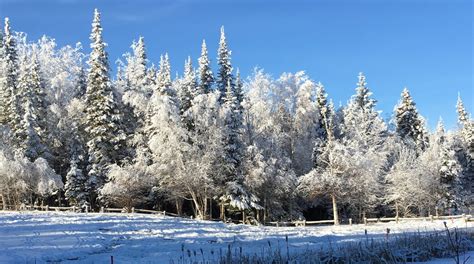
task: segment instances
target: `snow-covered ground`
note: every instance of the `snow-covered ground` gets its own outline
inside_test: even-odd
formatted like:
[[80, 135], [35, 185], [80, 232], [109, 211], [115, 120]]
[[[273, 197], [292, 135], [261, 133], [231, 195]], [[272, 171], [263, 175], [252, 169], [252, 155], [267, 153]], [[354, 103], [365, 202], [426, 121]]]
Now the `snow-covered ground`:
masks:
[[[460, 261], [460, 263], [464, 263], [468, 264], [470, 263], [474, 263], [474, 251], [471, 251], [461, 255], [459, 259]], [[455, 263], [454, 259], [452, 258], [445, 258], [443, 259], [435, 259], [425, 262], [421, 262], [424, 264], [444, 264]]]
[[[320, 247], [335, 243], [365, 239], [365, 229], [371, 238], [384, 238], [388, 227], [391, 235], [402, 232], [444, 230], [443, 221], [428, 222], [420, 221], [415, 222], [375, 224], [367, 226], [361, 225], [346, 226], [276, 227], [262, 227], [221, 223], [150, 215], [126, 214], [86, 214], [43, 212], [16, 213], [10, 212], [0, 212], [0, 263], [42, 263], [46, 262], [77, 263], [110, 263], [110, 256], [114, 257], [115, 263], [167, 263], [184, 255], [195, 254], [209, 258], [219, 255], [220, 250], [225, 251], [229, 244], [234, 248], [242, 247], [245, 253], [260, 252], [270, 244], [274, 247], [286, 245], [285, 238], [287, 234], [291, 252]], [[461, 221], [448, 221], [448, 227], [474, 228], [472, 223], [467, 224]]]

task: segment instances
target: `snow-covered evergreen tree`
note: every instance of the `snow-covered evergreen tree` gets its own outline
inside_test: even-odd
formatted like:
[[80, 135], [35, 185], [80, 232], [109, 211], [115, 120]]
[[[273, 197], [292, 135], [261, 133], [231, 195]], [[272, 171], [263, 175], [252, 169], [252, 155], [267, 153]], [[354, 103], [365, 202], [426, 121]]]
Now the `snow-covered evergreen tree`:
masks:
[[242, 102], [243, 104], [244, 96], [243, 86], [244, 86], [240, 75], [240, 71], [237, 67], [235, 83], [235, 94], [237, 101], [239, 111], [242, 111], [243, 109]]
[[[124, 135], [119, 126], [120, 116], [116, 95], [114, 93], [109, 77], [109, 71], [108, 56], [105, 50], [106, 45], [102, 38], [102, 29], [99, 10], [94, 10], [94, 19], [92, 25], [92, 32], [90, 37], [92, 50], [88, 62], [90, 68], [87, 77], [87, 89], [85, 97], [87, 107], [86, 110], [86, 129], [88, 141], [87, 143], [89, 160], [88, 171], [88, 179], [86, 185], [86, 189], [92, 195], [92, 199], [98, 194], [100, 189], [105, 183], [107, 166], [120, 161], [120, 147], [124, 139]], [[96, 202], [92, 200], [90, 202]]]
[[456, 107], [458, 115], [458, 122], [459, 128], [455, 136], [456, 155], [461, 165], [462, 169], [460, 177], [461, 186], [463, 186], [462, 193], [464, 204], [468, 207], [474, 205], [474, 121], [466, 110], [460, 96], [458, 94], [458, 99]]
[[232, 88], [234, 86], [234, 82], [232, 72], [233, 69], [231, 63], [231, 52], [228, 47], [226, 38], [223, 25], [222, 25], [218, 51], [218, 55], [217, 59], [218, 65], [217, 81], [216, 79], [217, 90], [221, 92], [221, 100], [223, 101], [227, 91], [227, 87], [229, 84]]
[[356, 172], [355, 176], [358, 180], [355, 182], [359, 185], [354, 189], [351, 205], [353, 211], [360, 211], [361, 217], [365, 217], [364, 213], [381, 203], [377, 200], [382, 197], [383, 191], [381, 188], [388, 152], [385, 144], [387, 133], [387, 127], [379, 115], [375, 108], [376, 100], [371, 97], [372, 93], [367, 86], [366, 79], [364, 75], [360, 72], [356, 90], [356, 94], [352, 97], [347, 106], [343, 110], [342, 139], [347, 148], [351, 150]]
[[401, 100], [395, 108], [395, 115], [394, 119], [396, 126], [396, 130], [399, 137], [404, 140], [407, 144], [411, 144], [420, 150], [425, 150], [427, 143], [427, 135], [424, 133], [426, 130], [424, 122], [422, 118], [419, 114], [414, 102], [407, 88], [404, 89], [401, 95]]
[[70, 163], [70, 167], [66, 175], [65, 194], [66, 199], [72, 204], [80, 206], [84, 205], [87, 201], [88, 194], [85, 190], [85, 184], [87, 179], [83, 171], [80, 166], [80, 161], [77, 156], [73, 156]]
[[461, 207], [461, 202], [460, 198], [461, 193], [460, 178], [459, 178], [461, 170], [460, 165], [455, 155], [455, 150], [453, 149], [453, 145], [445, 133], [444, 126], [442, 120], [440, 119], [437, 126], [435, 137], [435, 140], [432, 140], [433, 144], [437, 146], [439, 152], [435, 154], [439, 160], [439, 164], [435, 167], [439, 168], [440, 180], [440, 200], [437, 204], [441, 204], [444, 208], [453, 208], [457, 209]]
[[85, 95], [87, 88], [87, 78], [86, 69], [85, 71], [84, 67], [80, 67], [79, 75], [77, 76], [76, 87], [76, 91], [77, 91], [74, 97], [81, 97]]
[[159, 69], [157, 73], [156, 84], [156, 89], [162, 94], [166, 94], [170, 95], [173, 94], [172, 88], [171, 69], [171, 68], [168, 55], [167, 52], [165, 55], [160, 56], [160, 58]]
[[331, 109], [328, 104], [327, 97], [325, 90], [323, 85], [319, 82], [316, 86], [316, 111], [315, 115], [317, 119], [316, 118], [315, 125], [315, 140], [312, 157], [313, 163], [313, 168], [316, 168], [320, 166], [324, 167], [324, 164], [321, 163], [319, 158], [322, 154], [325, 148], [328, 137], [332, 132], [332, 124], [333, 122], [332, 117], [333, 113]]
[[180, 105], [180, 114], [183, 116], [186, 111], [191, 107], [191, 102], [193, 98], [199, 94], [197, 87], [195, 72], [194, 67], [193, 69], [191, 58], [189, 57], [185, 62], [183, 79], [179, 85], [177, 93], [179, 99]]
[[224, 125], [222, 143], [224, 147], [224, 152], [221, 163], [222, 168], [221, 177], [216, 184], [222, 188], [222, 193], [220, 197], [221, 209], [221, 218], [224, 218], [224, 208], [226, 205], [241, 210], [249, 209], [250, 207], [251, 196], [245, 188], [243, 183], [244, 179], [243, 175], [242, 166], [244, 151], [244, 146], [241, 137], [242, 116], [240, 112], [236, 95], [230, 80], [228, 82], [224, 99], [222, 116]]
[[148, 74], [148, 70], [147, 66], [148, 62], [145, 45], [144, 38], [141, 36], [137, 42], [134, 41], [131, 46], [132, 50], [132, 54], [125, 54], [126, 64], [127, 62], [124, 72], [124, 77], [131, 89], [142, 92], [148, 94], [150, 93], [150, 82]]
[[9, 95], [9, 91], [7, 87], [7, 83], [6, 68], [7, 70], [6, 61], [6, 53], [5, 49], [3, 33], [3, 29], [0, 28], [0, 114], [0, 124], [4, 124], [7, 123], [8, 117], [7, 119], [8, 107]]
[[471, 160], [474, 160], [474, 121], [466, 110], [462, 101], [461, 97], [458, 95], [457, 105], [458, 119], [458, 124], [459, 124], [461, 128], [460, 130], [465, 142], [467, 143], [467, 147]]
[[17, 96], [17, 92], [18, 66], [17, 43], [10, 26], [10, 22], [9, 18], [5, 18], [5, 22], [3, 40], [3, 51], [4, 53], [2, 61], [2, 76], [3, 74], [1, 85], [1, 93], [0, 95], [4, 105], [4, 111], [1, 112], [0, 117], [0, 121], [4, 124], [9, 124], [15, 128], [19, 127], [21, 118], [17, 113], [19, 110], [19, 104]]
[[214, 79], [210, 63], [211, 63], [209, 58], [208, 56], [208, 52], [205, 40], [204, 39], [202, 43], [201, 54], [198, 61], [199, 65], [198, 67], [199, 77], [199, 88], [201, 93], [208, 93], [212, 91], [212, 86], [214, 82]]

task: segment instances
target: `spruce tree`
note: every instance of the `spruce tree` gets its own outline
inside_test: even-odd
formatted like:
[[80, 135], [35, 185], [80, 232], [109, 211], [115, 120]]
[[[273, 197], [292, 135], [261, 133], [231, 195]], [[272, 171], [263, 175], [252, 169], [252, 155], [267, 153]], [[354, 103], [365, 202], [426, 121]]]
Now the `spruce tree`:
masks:
[[240, 109], [239, 111], [238, 103], [234, 88], [229, 79], [227, 86], [225, 96], [223, 100], [223, 127], [223, 136], [222, 143], [224, 147], [223, 151], [222, 168], [222, 177], [217, 185], [223, 187], [223, 192], [220, 198], [221, 206], [221, 218], [224, 218], [224, 206], [228, 205], [232, 208], [243, 210], [250, 208], [251, 195], [246, 190], [243, 183], [243, 170], [242, 166], [244, 153], [244, 145], [241, 138], [242, 116]]
[[218, 91], [220, 91], [221, 95], [221, 100], [222, 102], [226, 94], [227, 87], [229, 84], [232, 88], [234, 86], [234, 82], [232, 73], [231, 56], [231, 52], [228, 48], [224, 31], [224, 27], [221, 27], [221, 32], [219, 45], [218, 52], [218, 67], [219, 67], [217, 76], [217, 80], [216, 82]]
[[26, 58], [23, 60], [18, 87], [19, 96], [21, 100], [22, 119], [21, 120], [19, 129], [14, 131], [18, 138], [20, 147], [28, 158], [33, 161], [40, 157], [47, 159], [50, 159], [50, 154], [47, 147], [47, 107], [45, 88], [42, 80], [41, 79], [40, 67], [35, 54], [32, 62], [27, 61]]
[[457, 157], [461, 164], [462, 168], [461, 182], [464, 189], [462, 190], [465, 202], [467, 206], [472, 206], [474, 203], [474, 121], [466, 110], [460, 96], [458, 96], [457, 107], [459, 129], [458, 132], [458, 139]]
[[243, 82], [242, 82], [239, 69], [238, 68], [236, 73], [235, 90], [235, 94], [238, 106], [239, 111], [243, 112], [243, 106], [242, 104], [244, 99]]
[[198, 62], [199, 62], [199, 69], [198, 67], [199, 75], [199, 87], [201, 91], [199, 92], [204, 93], [208, 93], [212, 91], [212, 87], [214, 80], [213, 74], [211, 69], [210, 62], [208, 55], [208, 52], [205, 40], [203, 40], [202, 44], [201, 55]]
[[149, 85], [149, 79], [147, 75], [147, 63], [148, 63], [145, 46], [144, 38], [140, 36], [138, 42], [134, 42], [131, 46], [133, 53], [132, 55], [127, 57], [127, 66], [125, 72], [125, 77], [129, 83], [132, 89], [140, 91], [146, 91]]
[[10, 124], [12, 128], [17, 128], [20, 126], [21, 116], [18, 115], [19, 108], [19, 104], [17, 96], [17, 88], [16, 90], [18, 75], [18, 61], [16, 40], [12, 33], [10, 25], [9, 18], [5, 18], [5, 23], [3, 39], [3, 50], [4, 54], [2, 66], [3, 70], [3, 78], [1, 90], [1, 96], [4, 109], [0, 115], [0, 121], [4, 124]]
[[8, 111], [9, 91], [7, 88], [6, 67], [6, 55], [4, 42], [3, 31], [4, 30], [0, 29], [0, 124], [3, 124], [7, 123], [8, 117], [7, 115]]
[[423, 118], [419, 114], [415, 103], [412, 98], [407, 88], [404, 89], [401, 95], [401, 99], [399, 103], [395, 108], [395, 117], [396, 131], [399, 137], [407, 143], [412, 145], [419, 150], [424, 150], [426, 146], [426, 137]]
[[102, 30], [100, 17], [100, 13], [95, 8], [91, 36], [90, 35], [92, 49], [88, 63], [90, 67], [87, 78], [87, 89], [85, 98], [87, 107], [86, 110], [86, 126], [88, 153], [89, 158], [88, 165], [88, 176], [86, 187], [90, 194], [91, 203], [94, 203], [97, 195], [100, 189], [105, 183], [107, 166], [120, 161], [120, 148], [124, 139], [124, 135], [120, 128], [120, 115], [116, 96], [112, 88], [109, 76], [109, 71], [108, 56], [105, 50], [106, 45], [102, 38]]
[[470, 117], [464, 106], [464, 104], [459, 94], [458, 97], [456, 107], [458, 115], [458, 123], [462, 126], [464, 126], [469, 123], [470, 119]]
[[80, 206], [86, 203], [88, 198], [86, 190], [86, 186], [87, 178], [84, 173], [85, 165], [86, 165], [85, 156], [86, 155], [81, 135], [80, 130], [77, 123], [72, 123], [72, 137], [71, 142], [69, 148], [70, 153], [69, 165], [69, 169], [66, 175], [65, 192], [65, 196], [69, 203], [74, 205], [78, 205]]
[[86, 93], [87, 87], [87, 78], [85, 69], [81, 66], [79, 73], [77, 77], [76, 86], [76, 93], [74, 97], [79, 98], [83, 97]]
[[163, 56], [162, 54], [160, 57], [159, 69], [157, 73], [156, 89], [162, 94], [172, 95], [173, 93], [172, 89], [171, 68], [168, 55], [167, 53]]
[[332, 117], [331, 109], [329, 107], [327, 99], [327, 95], [325, 91], [324, 87], [320, 82], [316, 84], [316, 97], [315, 101], [316, 107], [316, 114], [315, 127], [316, 133], [315, 143], [312, 156], [313, 162], [313, 169], [325, 165], [320, 162], [321, 161], [320, 157], [324, 151], [328, 137], [328, 132], [330, 121]]
[[319, 82], [316, 86], [316, 107], [318, 118], [316, 123], [318, 132], [317, 134], [318, 138], [323, 139], [321, 140], [326, 140], [328, 135], [327, 127], [328, 121], [329, 115], [328, 117], [329, 111], [327, 99], [327, 95], [325, 91], [324, 86]]
[[193, 125], [190, 117], [186, 116], [186, 113], [192, 105], [192, 100], [199, 94], [199, 90], [197, 86], [195, 72], [194, 68], [193, 68], [191, 60], [189, 56], [185, 62], [184, 73], [184, 78], [180, 81], [177, 93], [179, 101], [179, 106], [180, 110], [181, 120], [188, 130], [192, 130]]
[[347, 107], [343, 109], [343, 133], [346, 140], [351, 142], [351, 144], [355, 144], [354, 147], [362, 151], [366, 151], [370, 149], [379, 149], [382, 147], [384, 139], [383, 137], [386, 133], [386, 127], [375, 108], [376, 100], [371, 97], [372, 93], [367, 86], [366, 79], [364, 75], [361, 72], [358, 77], [359, 79], [356, 89], [356, 93], [349, 102]]

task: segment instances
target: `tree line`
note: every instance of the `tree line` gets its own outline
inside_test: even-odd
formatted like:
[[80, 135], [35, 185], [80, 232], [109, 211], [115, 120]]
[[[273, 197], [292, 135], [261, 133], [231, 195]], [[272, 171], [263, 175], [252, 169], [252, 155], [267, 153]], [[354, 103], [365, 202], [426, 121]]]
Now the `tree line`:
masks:
[[45, 36], [34, 42], [28, 41], [24, 33], [12, 31], [8, 17], [0, 35], [0, 194], [3, 204], [40, 203], [98, 207], [103, 206], [137, 207], [163, 209], [200, 218], [253, 216], [262, 220], [333, 217], [338, 223], [340, 216], [360, 219], [366, 216], [448, 213], [457, 211], [470, 212], [474, 203], [474, 122], [458, 96], [457, 108], [459, 129], [446, 132], [440, 119], [435, 132], [430, 132], [407, 88], [403, 89], [391, 121], [382, 120], [364, 74], [359, 74], [354, 94], [345, 106], [335, 107], [320, 82], [314, 82], [304, 72], [284, 73], [277, 80], [258, 68], [244, 81], [232, 65], [230, 49], [222, 26], [217, 54], [217, 70], [215, 75], [205, 40], [195, 68], [190, 57], [185, 61], [183, 73], [172, 79], [169, 54], [162, 54], [157, 67], [148, 60], [143, 36], [132, 43], [131, 48], [117, 63], [117, 75], [112, 79], [107, 50], [102, 35], [101, 14], [95, 9], [90, 38], [91, 54], [83, 54], [81, 45], [58, 47], [54, 40]]

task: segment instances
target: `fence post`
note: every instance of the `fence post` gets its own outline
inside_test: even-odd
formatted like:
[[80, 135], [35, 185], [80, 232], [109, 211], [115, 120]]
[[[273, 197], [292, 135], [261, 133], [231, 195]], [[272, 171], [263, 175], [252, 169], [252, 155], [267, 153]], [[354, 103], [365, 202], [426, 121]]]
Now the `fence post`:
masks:
[[463, 221], [466, 222], [467, 222], [466, 217], [466, 216], [463, 212], [462, 217]]
[[352, 218], [349, 218], [349, 225], [352, 226]]
[[135, 212], [135, 208], [133, 206], [131, 209], [131, 213], [134, 214]]
[[85, 205], [85, 213], [88, 213], [89, 211], [89, 206], [87, 205]]
[[49, 205], [46, 205], [45, 208], [46, 211], [49, 211]]
[[434, 216], [432, 215], [428, 216], [430, 217], [430, 221], [433, 222], [434, 220]]
[[279, 226], [279, 222], [277, 220], [276, 225], [278, 228]]
[[76, 210], [76, 206], [73, 206], [73, 211], [75, 214]]
[[364, 217], [364, 224], [367, 225], [367, 219], [368, 218]]
[[303, 221], [303, 225], [305, 228], [306, 224], [306, 219], [304, 219]]
[[100, 213], [104, 213], [104, 208], [103, 205], [100, 209]]
[[397, 214], [396, 218], [396, 222], [398, 225], [399, 221], [399, 216]]
[[166, 211], [164, 209], [163, 213], [163, 216], [166, 216]]

